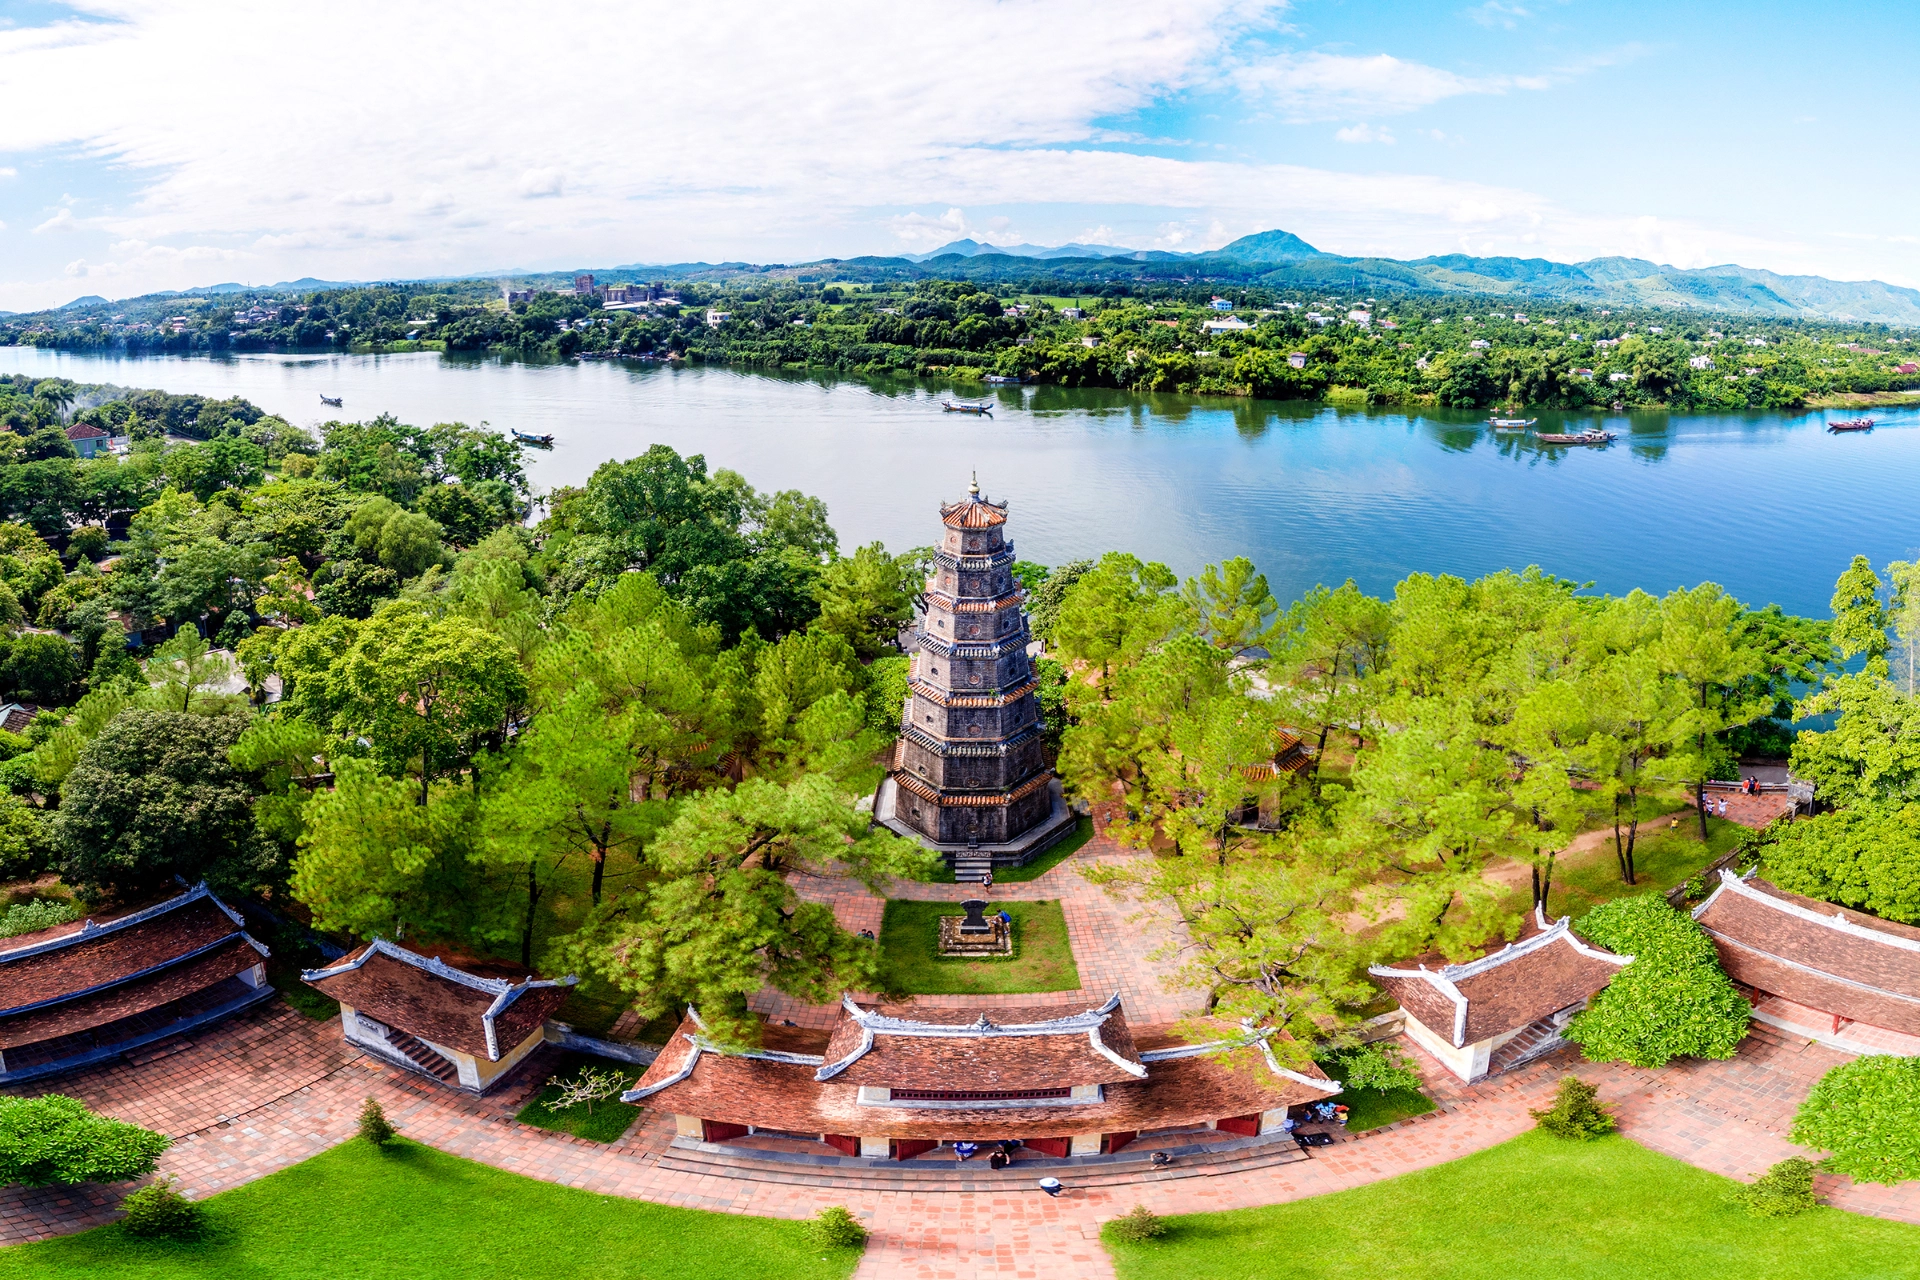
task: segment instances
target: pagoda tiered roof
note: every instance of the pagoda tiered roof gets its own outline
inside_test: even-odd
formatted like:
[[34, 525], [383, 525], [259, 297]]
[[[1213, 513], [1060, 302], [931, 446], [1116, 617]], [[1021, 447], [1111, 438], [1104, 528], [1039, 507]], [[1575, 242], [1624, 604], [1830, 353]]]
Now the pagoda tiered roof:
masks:
[[1007, 517], [1007, 502], [992, 503], [974, 491], [969, 497], [950, 504], [941, 504], [940, 513], [944, 524], [951, 528], [962, 529], [983, 529], [1005, 524]]

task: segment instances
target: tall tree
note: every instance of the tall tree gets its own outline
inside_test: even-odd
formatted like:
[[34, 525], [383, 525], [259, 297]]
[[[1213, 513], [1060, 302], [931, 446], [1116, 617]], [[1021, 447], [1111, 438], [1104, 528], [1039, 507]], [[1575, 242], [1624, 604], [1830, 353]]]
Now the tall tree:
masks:
[[1663, 673], [1687, 690], [1692, 706], [1673, 725], [1672, 768], [1692, 783], [1702, 839], [1707, 837], [1705, 782], [1728, 762], [1724, 731], [1766, 715], [1772, 700], [1754, 693], [1749, 683], [1765, 671], [1765, 660], [1757, 651], [1740, 645], [1735, 625], [1743, 609], [1716, 584], [1706, 583], [1690, 590], [1677, 589], [1661, 601], [1661, 633], [1653, 651]]

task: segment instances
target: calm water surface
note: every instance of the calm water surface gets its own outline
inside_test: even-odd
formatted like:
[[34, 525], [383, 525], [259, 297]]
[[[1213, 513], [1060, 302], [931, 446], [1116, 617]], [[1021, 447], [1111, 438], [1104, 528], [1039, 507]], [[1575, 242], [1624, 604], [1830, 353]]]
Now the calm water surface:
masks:
[[[1473, 574], [1531, 564], [1614, 593], [1718, 580], [1745, 601], [1825, 616], [1833, 579], [1855, 552], [1882, 564], [1920, 549], [1920, 409], [1871, 410], [1883, 425], [1871, 433], [1831, 436], [1821, 426], [1831, 414], [1569, 418], [1542, 413], [1542, 430], [1604, 424], [1621, 437], [1608, 449], [1549, 449], [1488, 431], [1478, 413], [1340, 411], [1318, 405], [1052, 388], [995, 388], [993, 419], [941, 413], [944, 387], [605, 362], [545, 365], [424, 355], [129, 359], [0, 347], [0, 370], [247, 399], [298, 424], [391, 413], [408, 422], [464, 421], [557, 436], [552, 453], [529, 453], [531, 476], [543, 487], [582, 483], [601, 462], [635, 456], [657, 441], [743, 472], [759, 489], [798, 488], [826, 499], [845, 549], [878, 538], [897, 550], [934, 541], [937, 502], [961, 495], [973, 469], [990, 497], [1010, 499], [1020, 555], [1052, 564], [1122, 548], [1186, 571], [1239, 554], [1253, 558], [1285, 601], [1314, 583], [1352, 579], [1378, 593], [1412, 570]], [[343, 410], [325, 410], [319, 394], [345, 397]]]

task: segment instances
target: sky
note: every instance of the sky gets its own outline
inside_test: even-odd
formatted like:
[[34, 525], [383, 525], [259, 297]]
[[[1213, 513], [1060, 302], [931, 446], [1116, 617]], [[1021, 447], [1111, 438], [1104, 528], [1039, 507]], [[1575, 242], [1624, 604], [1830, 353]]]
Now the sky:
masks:
[[1281, 227], [1330, 252], [1408, 257], [1460, 252], [1576, 260], [1619, 253], [1687, 267], [1722, 263], [1920, 286], [1920, 176], [1910, 124], [1920, 103], [1920, 7], [1908, 4], [1610, 0], [1342, 3], [1253, 0], [739, 0], [436, 4], [333, 0], [319, 4], [0, 0], [0, 310], [235, 281], [368, 280], [697, 261], [781, 262], [926, 250], [964, 236], [999, 244], [1083, 242], [1179, 250], [1213, 249], [1242, 234]]

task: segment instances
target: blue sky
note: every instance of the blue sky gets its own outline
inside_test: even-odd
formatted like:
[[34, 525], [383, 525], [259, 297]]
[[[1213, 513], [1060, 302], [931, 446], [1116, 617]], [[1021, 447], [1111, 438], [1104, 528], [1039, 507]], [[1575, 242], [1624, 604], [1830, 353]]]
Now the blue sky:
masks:
[[541, 11], [480, 0], [441, 8], [346, 0], [311, 7], [110, 0], [73, 6], [0, 0], [0, 309], [232, 280], [365, 279], [707, 259], [775, 261], [927, 249], [964, 234], [998, 243], [1087, 241], [1194, 250], [1276, 226], [1343, 254], [1499, 253], [1570, 260], [1620, 253], [1688, 265], [1724, 262], [1920, 286], [1912, 121], [1920, 10], [1887, 2], [1813, 6], [1496, 0], [1475, 5], [1169, 0], [770, 3], [577, 0]]

